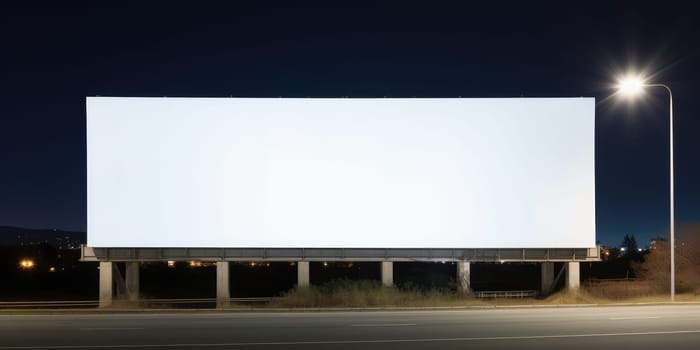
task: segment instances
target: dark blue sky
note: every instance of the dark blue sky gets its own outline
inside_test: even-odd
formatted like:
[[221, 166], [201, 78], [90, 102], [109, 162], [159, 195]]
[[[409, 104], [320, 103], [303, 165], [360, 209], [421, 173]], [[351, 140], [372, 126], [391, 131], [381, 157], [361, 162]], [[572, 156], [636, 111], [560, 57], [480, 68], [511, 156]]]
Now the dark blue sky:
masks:
[[597, 98], [596, 123], [597, 238], [605, 244], [618, 245], [625, 234], [634, 234], [641, 244], [668, 231], [668, 98], [662, 89], [650, 91], [646, 98], [632, 103], [611, 96], [615, 76], [629, 70], [642, 70], [674, 89], [676, 125], [677, 219], [680, 224], [700, 220], [700, 116], [696, 113], [700, 104], [700, 8], [691, 2], [590, 1], [582, 2], [487, 2], [494, 5], [423, 2], [418, 4], [378, 2], [363, 7], [357, 2], [322, 2], [304, 6], [278, 5], [264, 0], [243, 8], [232, 2], [208, 2], [200, 7], [148, 2], [107, 6], [95, 2], [16, 8], [0, 5], [0, 97], [0, 225], [81, 230], [86, 229], [85, 96], [385, 97], [520, 97], [592, 96]]

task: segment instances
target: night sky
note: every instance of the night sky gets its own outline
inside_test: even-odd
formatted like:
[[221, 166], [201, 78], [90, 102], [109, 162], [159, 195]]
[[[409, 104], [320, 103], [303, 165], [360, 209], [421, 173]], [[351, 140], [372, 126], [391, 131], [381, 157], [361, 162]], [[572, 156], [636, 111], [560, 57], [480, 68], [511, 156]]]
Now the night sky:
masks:
[[141, 2], [131, 5], [121, 1], [108, 8], [96, 1], [87, 3], [53, 2], [52, 7], [10, 8], [4, 3], [0, 9], [0, 97], [0, 225], [77, 230], [86, 230], [85, 96], [307, 97], [596, 97], [596, 155], [597, 239], [607, 245], [620, 245], [624, 234], [634, 234], [642, 247], [653, 237], [668, 233], [668, 97], [663, 89], [648, 90], [645, 97], [632, 101], [613, 96], [616, 77], [628, 71], [643, 71], [654, 82], [665, 82], [673, 88], [676, 123], [676, 153], [677, 223], [700, 222], [700, 95], [700, 7], [689, 2], [590, 2], [491, 2], [491, 6], [456, 5], [427, 0], [414, 6], [404, 1], [360, 6], [354, 1], [327, 1], [305, 6], [277, 5], [267, 1], [252, 1], [257, 7], [242, 7], [233, 2], [192, 2], [187, 7], [169, 3]]

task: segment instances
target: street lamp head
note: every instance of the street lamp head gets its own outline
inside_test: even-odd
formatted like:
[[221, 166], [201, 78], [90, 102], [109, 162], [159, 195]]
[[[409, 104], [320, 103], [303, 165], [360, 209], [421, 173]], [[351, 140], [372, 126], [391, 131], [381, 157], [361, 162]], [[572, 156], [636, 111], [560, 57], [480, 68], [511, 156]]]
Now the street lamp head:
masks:
[[620, 80], [617, 86], [619, 92], [625, 95], [630, 96], [638, 95], [642, 90], [644, 86], [644, 82], [639, 76], [629, 75]]

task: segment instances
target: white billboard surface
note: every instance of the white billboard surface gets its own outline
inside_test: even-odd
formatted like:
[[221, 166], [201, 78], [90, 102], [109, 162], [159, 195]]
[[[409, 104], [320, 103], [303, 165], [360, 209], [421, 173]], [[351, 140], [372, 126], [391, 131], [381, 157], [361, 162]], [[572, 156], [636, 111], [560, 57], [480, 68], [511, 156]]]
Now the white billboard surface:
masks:
[[594, 142], [594, 98], [411, 99], [162, 98], [88, 97], [87, 104], [88, 245], [95, 247], [233, 247], [384, 248], [579, 248], [595, 246]]

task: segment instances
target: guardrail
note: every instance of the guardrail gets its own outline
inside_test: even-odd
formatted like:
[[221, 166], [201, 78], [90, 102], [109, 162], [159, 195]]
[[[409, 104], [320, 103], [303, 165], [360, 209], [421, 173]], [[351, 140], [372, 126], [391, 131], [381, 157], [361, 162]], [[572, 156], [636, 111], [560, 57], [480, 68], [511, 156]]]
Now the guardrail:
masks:
[[83, 300], [77, 301], [22, 301], [4, 302], [0, 302], [0, 309], [25, 308], [55, 308], [62, 307], [60, 308], [77, 307], [95, 307], [98, 305], [98, 301], [89, 300], [87, 301]]
[[474, 297], [479, 298], [489, 299], [502, 298], [533, 298], [537, 296], [538, 292], [535, 290], [526, 290], [524, 291], [477, 291], [473, 292]]
[[[10, 309], [29, 308], [33, 309], [40, 308], [96, 308], [99, 304], [99, 300], [65, 300], [63, 301], [6, 301], [0, 302], [0, 309]], [[153, 306], [178, 305], [216, 304], [216, 298], [162, 298], [160, 299], [142, 299], [138, 300], [138, 305], [142, 306], [147, 305]], [[533, 290], [526, 290], [522, 291], [476, 291], [472, 293], [475, 298], [489, 299], [504, 298], [533, 298], [537, 296], [537, 291]], [[231, 298], [229, 302], [242, 304], [251, 303], [267, 303], [277, 298], [274, 297], [247, 297], [243, 298]], [[118, 304], [121, 300], [115, 300]]]
[[[91, 308], [99, 306], [99, 300], [65, 300], [63, 301], [20, 301], [0, 302], [0, 309], [29, 308]], [[165, 298], [163, 299], [138, 299], [138, 305], [162, 305], [203, 304], [216, 304], [216, 298]], [[248, 297], [246, 298], [231, 298], [230, 303], [265, 303], [275, 299], [272, 297]], [[115, 300], [116, 304], [123, 300]]]

